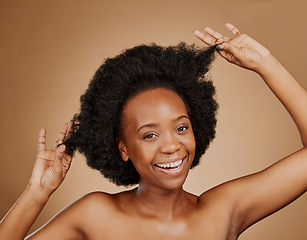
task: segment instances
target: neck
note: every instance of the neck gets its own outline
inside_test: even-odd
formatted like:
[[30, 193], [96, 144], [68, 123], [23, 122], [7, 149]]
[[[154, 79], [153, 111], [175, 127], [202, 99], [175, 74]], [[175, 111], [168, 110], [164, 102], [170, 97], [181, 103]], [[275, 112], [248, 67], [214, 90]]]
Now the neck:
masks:
[[135, 202], [135, 206], [141, 214], [149, 217], [160, 218], [170, 220], [183, 215], [189, 205], [191, 205], [191, 201], [188, 198], [188, 193], [183, 190], [182, 186], [176, 189], [162, 189], [158, 187], [148, 186], [140, 181], [139, 187], [135, 189], [135, 196], [134, 194]]

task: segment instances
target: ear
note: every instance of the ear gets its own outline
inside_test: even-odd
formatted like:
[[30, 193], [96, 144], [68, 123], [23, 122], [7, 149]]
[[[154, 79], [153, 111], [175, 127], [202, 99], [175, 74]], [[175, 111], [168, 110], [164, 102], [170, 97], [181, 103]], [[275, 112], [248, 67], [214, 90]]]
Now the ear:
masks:
[[128, 161], [129, 160], [129, 156], [127, 152], [127, 148], [126, 145], [123, 140], [119, 139], [121, 138], [116, 138], [116, 141], [119, 152], [121, 156], [124, 161]]

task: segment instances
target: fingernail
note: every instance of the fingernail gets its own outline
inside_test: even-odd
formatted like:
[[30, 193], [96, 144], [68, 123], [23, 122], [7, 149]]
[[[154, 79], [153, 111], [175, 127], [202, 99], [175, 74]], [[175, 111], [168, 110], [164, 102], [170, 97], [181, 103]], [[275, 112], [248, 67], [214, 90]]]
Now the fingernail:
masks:
[[215, 41], [217, 42], [215, 43], [220, 44], [224, 42], [224, 39], [220, 38]]
[[61, 145], [59, 150], [61, 151], [59, 152], [64, 152], [65, 150], [65, 145]]
[[224, 47], [224, 45], [223, 44], [220, 44], [216, 45], [216, 48], [219, 49], [223, 49]]

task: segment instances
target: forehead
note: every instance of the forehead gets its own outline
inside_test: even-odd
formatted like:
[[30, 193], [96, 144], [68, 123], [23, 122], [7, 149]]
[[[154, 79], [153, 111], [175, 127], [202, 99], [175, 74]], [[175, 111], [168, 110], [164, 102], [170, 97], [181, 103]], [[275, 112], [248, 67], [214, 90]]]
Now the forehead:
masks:
[[184, 115], [188, 116], [187, 110], [185, 105], [183, 101], [179, 95], [173, 91], [168, 89], [162, 88], [157, 88], [144, 91], [138, 94], [134, 97], [128, 101], [124, 108], [123, 114], [125, 119], [129, 124], [133, 123], [137, 125], [149, 123], [162, 121], [164, 119], [174, 119], [179, 116]]

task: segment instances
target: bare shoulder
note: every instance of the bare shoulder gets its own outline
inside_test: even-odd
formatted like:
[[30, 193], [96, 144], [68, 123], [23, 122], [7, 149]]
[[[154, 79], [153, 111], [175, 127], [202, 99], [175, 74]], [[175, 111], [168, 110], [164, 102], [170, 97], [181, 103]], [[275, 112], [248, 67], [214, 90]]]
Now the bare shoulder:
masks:
[[[234, 186], [232, 182], [233, 181], [229, 181], [221, 184], [210, 189], [201, 194], [198, 199], [198, 204], [199, 202], [200, 207], [204, 205], [212, 204], [217, 205], [221, 204], [223, 201], [223, 204], [227, 203], [231, 204], [231, 197], [233, 190]], [[229, 196], [226, 198], [224, 197]]]
[[226, 216], [230, 220], [229, 226], [239, 234], [256, 222], [279, 210], [294, 200], [306, 191], [307, 182], [306, 177], [306, 159], [307, 153], [306, 149], [301, 149], [261, 171], [245, 176], [233, 180], [220, 185], [202, 194], [199, 198], [200, 210], [209, 209]]
[[76, 204], [82, 208], [86, 206], [86, 207], [89, 211], [94, 210], [97, 214], [97, 211], [117, 211], [121, 212], [122, 210], [122, 205], [126, 202], [130, 200], [132, 195], [133, 190], [126, 190], [128, 191], [124, 191], [117, 193], [113, 194], [102, 192], [92, 192], [84, 196], [78, 200], [75, 204]]
[[99, 210], [103, 210], [104, 208], [108, 209], [113, 206], [115, 206], [114, 201], [114, 199], [116, 199], [117, 194], [111, 194], [103, 192], [92, 192], [85, 195], [79, 199], [75, 202], [72, 204], [76, 205], [76, 208], [80, 208], [84, 209], [85, 205], [87, 210], [91, 210], [92, 208], [97, 210], [97, 207]]
[[87, 229], [93, 229], [89, 226], [97, 225], [97, 223], [103, 223], [107, 228], [111, 216], [113, 218], [121, 212], [121, 202], [122, 197], [127, 192], [122, 192], [114, 194], [111, 194], [103, 192], [92, 192], [82, 197], [73, 204], [75, 209], [73, 211], [77, 212], [79, 215], [84, 217], [80, 218], [79, 224], [83, 229], [84, 232]]
[[114, 201], [115, 198], [116, 200], [116, 194], [111, 194], [103, 192], [92, 192], [83, 196], [77, 200], [72, 203], [60, 212], [59, 215], [73, 215], [76, 211], [80, 217], [81, 220], [84, 221], [81, 217], [84, 216], [88, 216], [92, 214], [93, 213], [102, 213], [106, 211], [110, 211], [114, 210], [116, 205]]
[[100, 229], [103, 230], [104, 226], [107, 227], [110, 216], [114, 216], [114, 213], [118, 212], [117, 201], [117, 194], [110, 194], [102, 192], [92, 192], [80, 198], [69, 205], [61, 211], [46, 224], [26, 239], [88, 239], [89, 235], [93, 234], [96, 230], [97, 223], [99, 223]]

